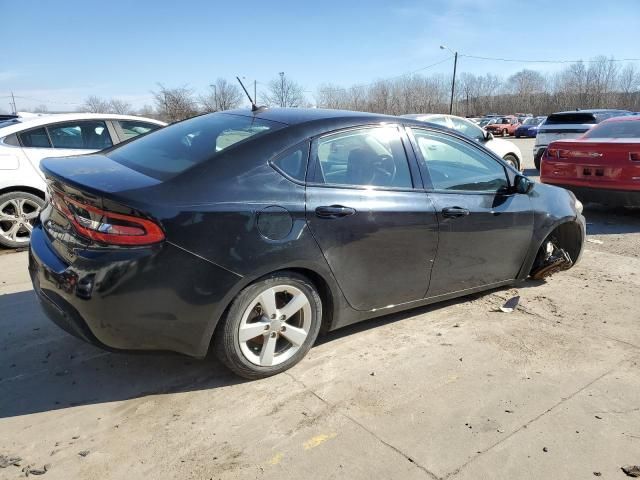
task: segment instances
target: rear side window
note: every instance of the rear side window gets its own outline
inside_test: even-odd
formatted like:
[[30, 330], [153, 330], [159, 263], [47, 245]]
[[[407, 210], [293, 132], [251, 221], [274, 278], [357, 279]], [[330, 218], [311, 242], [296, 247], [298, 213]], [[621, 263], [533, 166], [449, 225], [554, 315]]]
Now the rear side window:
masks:
[[296, 180], [304, 181], [306, 176], [308, 155], [309, 151], [309, 146], [308, 142], [303, 143], [286, 151], [271, 162], [274, 167], [282, 173]]
[[599, 124], [584, 135], [584, 138], [595, 138], [593, 139], [602, 138], [604, 139], [609, 138], [631, 138], [640, 139], [640, 121], [612, 121]]
[[19, 134], [20, 143], [21, 143], [23, 147], [34, 148], [52, 148], [48, 138], [47, 133], [44, 127], [36, 129], [27, 131]]
[[119, 126], [121, 130], [121, 135], [124, 141], [142, 134], [144, 134], [157, 129], [161, 126], [156, 124], [146, 122], [127, 120], [119, 120], [115, 121]]
[[19, 142], [16, 134], [11, 134], [3, 139], [3, 143], [7, 145], [15, 146], [19, 146]]
[[50, 125], [47, 129], [54, 148], [67, 149], [76, 149], [99, 150], [113, 146], [105, 121], [78, 121], [73, 122]]
[[336, 185], [369, 186], [399, 188], [409, 188], [413, 187], [406, 154], [397, 127], [371, 127], [351, 130], [323, 137], [314, 142], [313, 153], [316, 163], [315, 182]]
[[546, 125], [569, 124], [594, 124], [598, 123], [596, 117], [591, 113], [581, 113], [578, 112], [574, 113], [569, 113], [553, 114], [548, 117], [545, 123]]
[[215, 113], [192, 118], [158, 130], [133, 141], [114, 148], [106, 155], [111, 159], [139, 172], [161, 180], [165, 180], [177, 175], [196, 165], [215, 158], [222, 152], [231, 146], [284, 127], [286, 125], [249, 116], [233, 115], [221, 113]]

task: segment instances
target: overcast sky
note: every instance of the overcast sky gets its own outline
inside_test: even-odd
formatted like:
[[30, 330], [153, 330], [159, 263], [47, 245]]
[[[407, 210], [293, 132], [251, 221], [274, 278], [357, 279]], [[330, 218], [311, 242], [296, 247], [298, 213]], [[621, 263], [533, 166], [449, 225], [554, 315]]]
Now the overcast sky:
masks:
[[[75, 110], [89, 94], [123, 99], [137, 107], [152, 103], [151, 92], [159, 81], [169, 87], [187, 85], [202, 93], [218, 76], [233, 80], [236, 74], [258, 82], [259, 90], [281, 71], [303, 85], [311, 100], [318, 85], [327, 82], [348, 86], [403, 74], [443, 61], [422, 73], [452, 73], [451, 53], [438, 49], [441, 43], [466, 55], [520, 59], [568, 60], [587, 59], [600, 55], [628, 58], [640, 57], [636, 32], [640, 31], [640, 0], [597, 1], [593, 0], [481, 1], [460, 0], [386, 1], [247, 1], [237, 2], [196, 0], [166, 1], [111, 0], [107, 2], [68, 0], [64, 2], [25, 0], [1, 0], [3, 47], [0, 51], [0, 110], [9, 110], [9, 95], [13, 90], [19, 111], [44, 104], [51, 110]], [[458, 70], [483, 74], [489, 72], [507, 76], [525, 67], [548, 71], [560, 69], [563, 65], [479, 60], [461, 57]]]

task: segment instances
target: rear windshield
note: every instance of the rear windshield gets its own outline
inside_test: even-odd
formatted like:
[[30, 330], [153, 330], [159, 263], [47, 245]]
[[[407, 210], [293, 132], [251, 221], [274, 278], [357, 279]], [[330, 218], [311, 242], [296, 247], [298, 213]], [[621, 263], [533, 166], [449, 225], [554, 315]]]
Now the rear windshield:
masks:
[[177, 175], [198, 164], [214, 158], [217, 154], [234, 145], [265, 133], [279, 129], [286, 125], [252, 117], [220, 113], [216, 113], [196, 117], [161, 129], [109, 150], [106, 154], [109, 158], [132, 169], [161, 180], [165, 180]]
[[581, 113], [577, 112], [575, 113], [565, 113], [553, 114], [548, 117], [545, 123], [546, 125], [563, 124], [594, 124], [599, 123], [593, 113]]
[[583, 138], [629, 138], [640, 139], [640, 121], [613, 121], [603, 123], [595, 127], [585, 134]]

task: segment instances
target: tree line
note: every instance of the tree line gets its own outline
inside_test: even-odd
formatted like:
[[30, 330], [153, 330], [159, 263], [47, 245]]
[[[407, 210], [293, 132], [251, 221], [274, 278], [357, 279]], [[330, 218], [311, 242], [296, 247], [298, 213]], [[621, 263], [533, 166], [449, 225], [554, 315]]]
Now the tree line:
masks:
[[[456, 78], [453, 113], [462, 116], [478, 116], [489, 113], [531, 113], [535, 115], [546, 115], [558, 111], [580, 108], [616, 108], [640, 111], [640, 70], [632, 63], [623, 65], [611, 58], [598, 57], [586, 62], [574, 62], [553, 73], [544, 73], [536, 70], [524, 69], [504, 78], [492, 73], [481, 75], [463, 72]], [[267, 106], [332, 108], [373, 112], [395, 115], [410, 113], [448, 113], [451, 90], [451, 77], [443, 74], [425, 75], [417, 74], [391, 79], [382, 79], [366, 85], [343, 86], [327, 83], [319, 85], [312, 101], [305, 97], [303, 86], [283, 74], [266, 84], [259, 95], [258, 104]], [[235, 108], [247, 103], [247, 98], [236, 83], [219, 77], [204, 94], [198, 94], [188, 86], [170, 87], [160, 84], [152, 91], [153, 103], [135, 111], [129, 103], [116, 99], [106, 100], [91, 95], [78, 110], [105, 113], [134, 113], [173, 122], [199, 114]]]

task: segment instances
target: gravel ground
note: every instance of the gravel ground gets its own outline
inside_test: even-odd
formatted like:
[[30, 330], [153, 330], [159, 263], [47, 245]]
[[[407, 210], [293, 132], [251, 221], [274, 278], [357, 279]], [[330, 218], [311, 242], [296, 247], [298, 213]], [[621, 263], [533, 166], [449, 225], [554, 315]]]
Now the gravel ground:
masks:
[[[609, 211], [588, 206], [589, 240], [581, 263], [543, 282], [528, 281], [518, 287], [496, 290], [359, 324], [324, 336], [305, 360], [285, 374], [251, 383], [234, 377], [212, 359], [197, 361], [176, 355], [107, 353], [69, 337], [43, 317], [36, 303], [26, 271], [26, 252], [0, 255], [0, 455], [23, 457], [19, 467], [0, 468], [0, 478], [19, 478], [25, 465], [40, 469], [49, 464], [45, 479], [169, 478], [192, 479], [372, 478], [407, 479], [527, 479], [626, 478], [620, 467], [640, 463], [640, 333], [638, 316], [640, 279], [640, 214], [630, 210]], [[500, 305], [517, 294], [521, 303], [513, 313], [499, 312]], [[532, 140], [516, 140], [525, 154], [531, 151]]]

